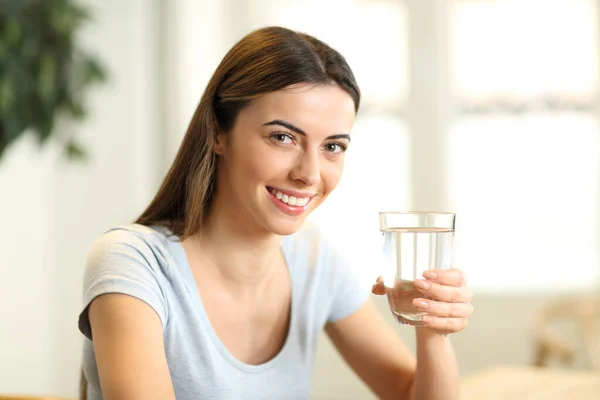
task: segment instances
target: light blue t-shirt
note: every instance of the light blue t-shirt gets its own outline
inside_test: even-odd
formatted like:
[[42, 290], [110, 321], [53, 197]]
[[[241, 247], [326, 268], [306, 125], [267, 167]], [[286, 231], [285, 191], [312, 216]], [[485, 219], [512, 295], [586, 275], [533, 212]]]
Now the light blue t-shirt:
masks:
[[79, 318], [79, 329], [85, 335], [83, 368], [88, 384], [88, 400], [102, 399], [87, 309], [92, 300], [101, 294], [122, 293], [141, 299], [152, 307], [161, 318], [166, 357], [177, 400], [306, 399], [310, 398], [312, 369], [319, 335], [327, 323], [339, 320], [354, 313], [366, 300], [370, 292], [356, 277], [349, 265], [338, 252], [313, 225], [307, 224], [296, 233], [282, 238], [281, 246], [291, 280], [291, 311], [289, 331], [282, 349], [274, 358], [261, 365], [248, 365], [233, 357], [215, 333], [206, 314], [181, 242], [164, 228], [132, 224], [107, 231], [95, 242], [87, 261], [84, 277], [84, 306]]

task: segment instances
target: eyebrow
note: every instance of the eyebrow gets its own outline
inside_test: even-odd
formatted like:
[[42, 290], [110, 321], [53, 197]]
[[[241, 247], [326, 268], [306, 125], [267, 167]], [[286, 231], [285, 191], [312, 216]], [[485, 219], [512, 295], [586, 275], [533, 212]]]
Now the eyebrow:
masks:
[[[306, 136], [306, 133], [301, 129], [288, 122], [276, 119], [263, 124], [263, 126], [276, 125], [282, 126], [299, 134]], [[330, 140], [331, 139], [346, 139], [349, 141], [351, 141], [350, 135], [345, 133], [341, 133], [328, 136], [326, 139]]]

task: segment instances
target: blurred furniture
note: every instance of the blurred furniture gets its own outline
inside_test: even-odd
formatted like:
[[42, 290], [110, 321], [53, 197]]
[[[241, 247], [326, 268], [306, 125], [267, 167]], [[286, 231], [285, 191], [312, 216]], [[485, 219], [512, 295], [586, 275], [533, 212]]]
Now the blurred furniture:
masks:
[[76, 399], [59, 398], [55, 397], [35, 396], [28, 396], [8, 395], [4, 395], [0, 394], [0, 400], [74, 400]]
[[538, 366], [547, 366], [550, 359], [557, 359], [564, 364], [569, 365], [575, 360], [577, 351], [575, 347], [563, 338], [556, 334], [551, 334], [549, 328], [552, 323], [563, 321], [575, 322], [578, 326], [579, 336], [576, 341], [582, 345], [583, 355], [591, 368], [595, 370], [600, 370], [600, 330], [597, 323], [600, 318], [600, 295], [588, 295], [559, 299], [546, 303], [533, 316], [531, 328], [534, 344], [534, 356], [533, 365]]
[[460, 400], [563, 400], [567, 399], [588, 400], [598, 400], [600, 396], [600, 371], [586, 371], [566, 369], [545, 368], [524, 366], [495, 366], [467, 377], [462, 381], [461, 394]]
[[[4, 395], [0, 393], [0, 400], [77, 400], [73, 398], [64, 398], [44, 396], [36, 396], [14, 395]], [[80, 392], [79, 394], [80, 398], [86, 398], [85, 394], [87, 390], [87, 383], [82, 372], [80, 376]]]

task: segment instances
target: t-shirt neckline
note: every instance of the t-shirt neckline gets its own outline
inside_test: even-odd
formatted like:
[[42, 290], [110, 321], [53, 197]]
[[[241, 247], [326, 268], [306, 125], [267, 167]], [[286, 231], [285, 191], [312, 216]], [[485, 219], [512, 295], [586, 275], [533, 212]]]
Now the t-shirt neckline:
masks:
[[293, 276], [287, 244], [287, 237], [283, 237], [281, 241], [280, 247], [288, 273], [291, 289], [290, 320], [286, 337], [283, 345], [276, 355], [266, 362], [257, 365], [245, 363], [234, 357], [218, 336], [211, 323], [206, 312], [205, 308], [189, 263], [187, 255], [179, 238], [175, 236], [176, 240], [171, 241], [171, 245], [175, 247], [179, 259], [182, 263], [182, 269], [185, 275], [185, 283], [197, 307], [198, 313], [204, 325], [214, 347], [222, 357], [232, 366], [246, 373], [260, 373], [271, 368], [282, 360], [289, 350], [294, 335], [297, 316], [297, 294], [295, 288]]

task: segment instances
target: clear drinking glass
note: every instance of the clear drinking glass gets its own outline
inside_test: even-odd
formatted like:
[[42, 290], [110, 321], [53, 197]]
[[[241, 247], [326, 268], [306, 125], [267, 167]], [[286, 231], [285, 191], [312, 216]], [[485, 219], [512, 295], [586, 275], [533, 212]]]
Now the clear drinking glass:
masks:
[[426, 297], [414, 287], [413, 283], [415, 279], [423, 278], [423, 272], [427, 270], [436, 269], [444, 270], [452, 267], [455, 221], [455, 214], [443, 212], [380, 212], [379, 217], [380, 230], [384, 238], [384, 249], [388, 262], [383, 278], [387, 293], [388, 302], [391, 310], [399, 322], [406, 325], [419, 326], [423, 325], [422, 317], [427, 314], [413, 307], [412, 300]]

